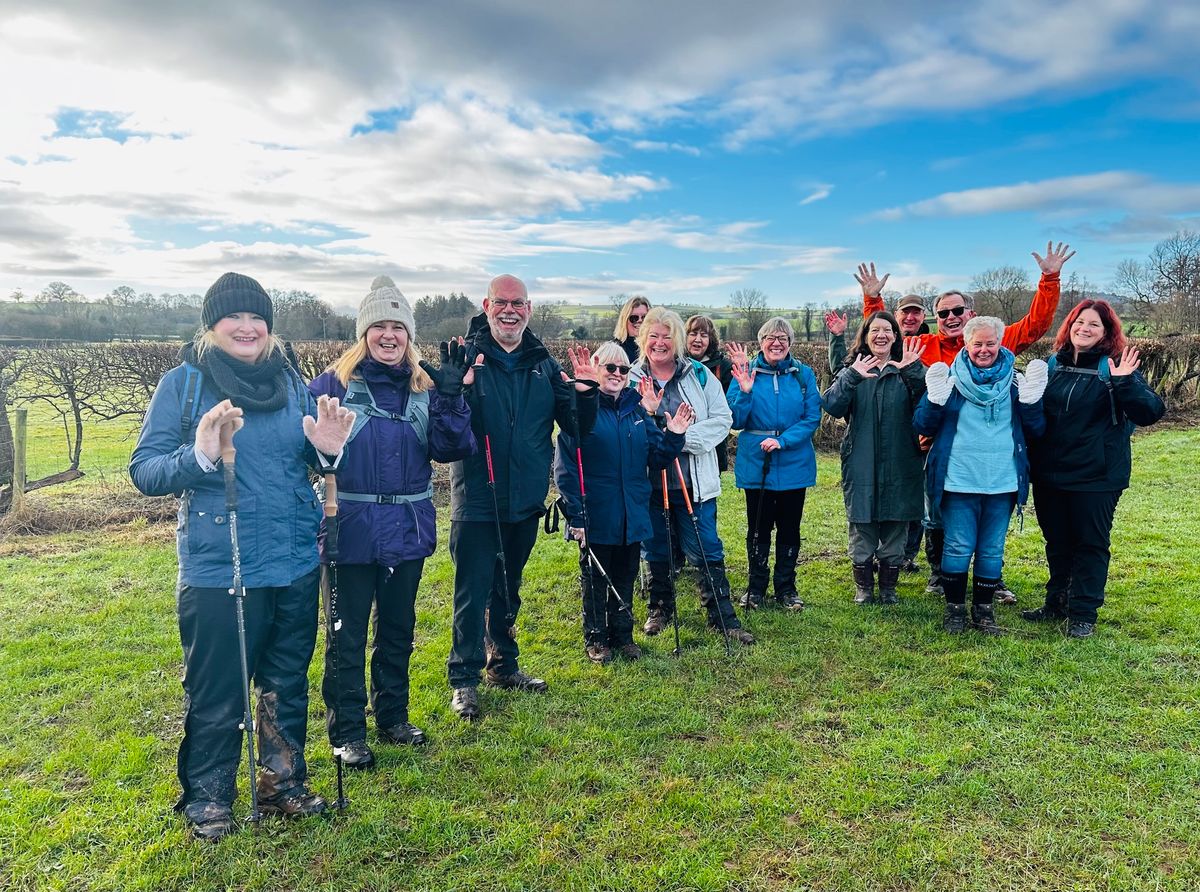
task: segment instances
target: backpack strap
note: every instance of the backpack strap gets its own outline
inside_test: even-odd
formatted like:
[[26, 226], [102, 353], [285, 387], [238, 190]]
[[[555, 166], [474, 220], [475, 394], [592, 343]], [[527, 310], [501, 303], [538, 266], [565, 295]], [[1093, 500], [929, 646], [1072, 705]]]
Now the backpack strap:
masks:
[[347, 444], [355, 438], [372, 417], [411, 425], [423, 450], [428, 450], [429, 405], [430, 401], [428, 390], [409, 394], [406, 414], [387, 412], [378, 407], [368, 385], [361, 377], [351, 377], [342, 404], [355, 413], [355, 419]]
[[183, 365], [185, 372], [185, 379], [181, 395], [180, 416], [181, 443], [187, 444], [193, 442], [195, 423], [200, 411], [200, 397], [203, 381], [203, 376], [199, 369], [186, 361]]
[[1111, 363], [1109, 357], [1102, 357], [1096, 369], [1089, 369], [1072, 366], [1059, 367], [1056, 354], [1052, 354], [1047, 361], [1048, 377], [1058, 372], [1074, 374], [1096, 376], [1105, 386], [1110, 401], [1110, 414], [1112, 425], [1116, 427], [1119, 423], [1111, 372]]

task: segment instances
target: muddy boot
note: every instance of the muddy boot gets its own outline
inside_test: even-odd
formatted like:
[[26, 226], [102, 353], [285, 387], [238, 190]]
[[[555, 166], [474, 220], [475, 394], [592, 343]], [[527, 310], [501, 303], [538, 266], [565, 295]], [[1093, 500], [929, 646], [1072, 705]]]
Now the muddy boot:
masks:
[[739, 606], [745, 609], [756, 609], [762, 606], [765, 600], [769, 576], [770, 543], [760, 541], [756, 543], [751, 539], [747, 539], [748, 572], [748, 587], [746, 593], [739, 599]]
[[1000, 585], [1000, 579], [989, 579], [976, 577], [973, 581], [971, 618], [972, 626], [979, 632], [989, 635], [1001, 635], [1004, 630], [996, 624], [994, 612], [994, 601]]
[[898, 603], [897, 587], [900, 571], [900, 566], [880, 563], [879, 572], [879, 602], [884, 605], [894, 605]]
[[943, 628], [946, 633], [955, 635], [964, 633], [966, 626], [966, 604], [960, 604], [946, 603], [943, 619]]
[[675, 591], [674, 580], [671, 576], [669, 564], [665, 562], [648, 562], [649, 578], [649, 594], [647, 618], [643, 630], [646, 635], [653, 636], [659, 634], [671, 623], [673, 606], [675, 602]]
[[777, 550], [776, 559], [773, 576], [773, 580], [776, 603], [785, 609], [797, 611], [803, 609], [805, 605], [798, 595], [796, 584], [796, 567], [799, 551], [799, 547], [791, 546]]
[[867, 605], [875, 603], [874, 580], [874, 570], [873, 563], [868, 562], [863, 564], [853, 564], [853, 572], [856, 591], [853, 602], [860, 605]]
[[943, 622], [943, 630], [950, 634], [960, 634], [965, 631], [967, 619], [965, 602], [967, 581], [967, 573], [952, 573], [942, 575], [941, 579], [945, 592], [946, 604]]

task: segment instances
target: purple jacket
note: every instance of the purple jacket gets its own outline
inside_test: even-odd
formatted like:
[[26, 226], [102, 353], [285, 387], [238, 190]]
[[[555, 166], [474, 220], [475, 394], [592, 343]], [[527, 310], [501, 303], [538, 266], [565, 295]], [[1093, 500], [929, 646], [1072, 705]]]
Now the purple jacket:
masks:
[[[432, 471], [430, 459], [445, 463], [460, 460], [475, 453], [477, 448], [470, 424], [470, 410], [464, 398], [450, 399], [430, 390], [428, 454], [422, 447], [410, 424], [372, 417], [345, 450], [337, 475], [338, 489], [347, 492], [390, 495], [422, 493], [430, 486]], [[428, 557], [436, 546], [435, 508], [431, 499], [397, 504], [384, 504], [339, 500], [339, 563], [395, 566], [404, 561]], [[389, 367], [368, 358], [355, 371], [364, 378], [379, 409], [400, 414], [407, 410], [411, 372], [407, 367]], [[343, 398], [346, 390], [332, 372], [325, 372], [308, 385], [312, 394]], [[325, 525], [323, 520], [319, 540], [321, 559], [325, 562]]]

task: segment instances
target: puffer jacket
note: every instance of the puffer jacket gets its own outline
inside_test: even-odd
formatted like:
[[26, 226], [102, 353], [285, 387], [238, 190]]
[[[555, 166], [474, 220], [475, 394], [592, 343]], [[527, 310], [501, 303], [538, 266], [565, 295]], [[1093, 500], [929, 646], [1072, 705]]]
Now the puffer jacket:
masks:
[[810, 487], [816, 484], [816, 459], [812, 438], [820, 421], [821, 397], [812, 368], [790, 357], [775, 366], [759, 354], [750, 365], [756, 374], [751, 393], [743, 393], [736, 380], [729, 385], [728, 398], [733, 416], [733, 428], [741, 429], [735, 463], [735, 482], [738, 489], [762, 489], [765, 456], [759, 445], [768, 437], [775, 437], [782, 447], [772, 454], [765, 489], [773, 491], [785, 491]]
[[[317, 534], [322, 513], [307, 475], [307, 465], [317, 465], [317, 456], [303, 434], [302, 417], [316, 414], [315, 402], [298, 377], [289, 371], [290, 383], [287, 405], [273, 412], [245, 411], [243, 428], [234, 436], [238, 498], [237, 523], [242, 576], [246, 587], [282, 587], [312, 571], [318, 564]], [[146, 495], [180, 494], [176, 537], [180, 584], [199, 587], [229, 587], [232, 579], [232, 552], [222, 470], [206, 474], [197, 463], [191, 438], [185, 442], [182, 429], [186, 367], [181, 365], [165, 373], [153, 395], [129, 466], [133, 484]], [[198, 401], [197, 420], [223, 399], [204, 379]]]
[[[432, 471], [430, 461], [451, 462], [475, 453], [476, 443], [470, 427], [470, 411], [463, 397], [448, 399], [432, 389], [429, 393], [428, 447], [423, 447], [410, 423], [371, 417], [344, 450], [337, 477], [338, 492], [383, 495], [413, 495], [430, 491]], [[373, 564], [389, 567], [433, 554], [436, 544], [436, 513], [431, 497], [422, 500], [385, 504], [339, 499], [338, 561], [349, 564]], [[410, 395], [411, 370], [406, 366], [392, 368], [367, 358], [356, 370], [369, 388], [378, 409], [402, 416], [407, 412]], [[326, 395], [343, 399], [347, 390], [332, 372], [325, 372], [308, 385], [313, 396]], [[324, 548], [326, 531], [323, 519], [320, 540], [322, 560], [326, 559]]]
[[[696, 413], [695, 420], [686, 433], [683, 451], [689, 455], [689, 487], [696, 502], [718, 497], [721, 491], [721, 483], [715, 448], [728, 436], [731, 427], [732, 415], [719, 381], [698, 362], [688, 358], [677, 361], [675, 374], [666, 388], [676, 388], [681, 399], [689, 404]], [[630, 388], [636, 388], [638, 380], [650, 373], [644, 363], [638, 363], [631, 369]], [[661, 405], [657, 414], [661, 415], [663, 411]]]
[[1116, 491], [1129, 487], [1131, 468], [1130, 430], [1127, 421], [1139, 427], [1159, 421], [1165, 412], [1165, 404], [1138, 372], [1125, 376], [1109, 376], [1108, 384], [1097, 375], [1067, 371], [1072, 368], [1095, 370], [1105, 357], [1097, 352], [1084, 353], [1075, 361], [1073, 348], [1068, 347], [1057, 354], [1055, 371], [1051, 375], [1043, 398], [1047, 428], [1042, 436], [1030, 442], [1033, 481], [1061, 489], [1075, 491]]
[[[641, 406], [639, 394], [627, 388], [615, 399], [601, 392], [595, 428], [582, 440], [581, 449], [590, 542], [604, 545], [629, 545], [652, 537], [650, 514], [651, 490], [650, 474], [656, 474], [669, 465], [683, 447], [684, 435], [661, 429]], [[570, 526], [580, 528], [582, 524], [584, 502], [580, 497], [579, 473], [574, 438], [559, 432], [554, 469], [556, 486], [562, 498]]]
[[[467, 335], [467, 360], [472, 363], [480, 353], [485, 357], [483, 368], [475, 370], [475, 383], [464, 392], [471, 411], [471, 427], [479, 447], [475, 454], [451, 465], [451, 518], [455, 521], [490, 521], [496, 518], [488, 474], [485, 436], [490, 442], [495, 480], [495, 498], [501, 522], [513, 523], [544, 513], [553, 453], [553, 424], [574, 433], [576, 394], [573, 385], [562, 381], [562, 367], [531, 332], [525, 331], [522, 342], [513, 353], [508, 353], [492, 338], [485, 313], [472, 318]], [[578, 425], [585, 436], [591, 430], [596, 418], [596, 389], [577, 394]]]

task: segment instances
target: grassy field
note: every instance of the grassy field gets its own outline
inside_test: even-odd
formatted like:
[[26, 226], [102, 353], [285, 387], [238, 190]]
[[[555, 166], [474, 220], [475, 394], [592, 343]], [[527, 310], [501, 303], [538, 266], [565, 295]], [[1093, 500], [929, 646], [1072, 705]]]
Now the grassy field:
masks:
[[[1135, 439], [1136, 482], [1119, 506], [1108, 602], [1094, 640], [1069, 642], [1057, 631], [1023, 626], [1014, 608], [1001, 608], [999, 621], [1022, 632], [996, 640], [940, 634], [940, 606], [913, 576], [903, 579], [898, 609], [854, 609], [835, 459], [824, 458], [807, 510], [800, 592], [811, 607], [799, 616], [766, 610], [747, 620], [762, 644], [726, 660], [722, 646], [706, 632], [691, 582], [683, 582], [684, 656], [672, 658], [668, 640], [651, 640], [643, 662], [598, 668], [583, 659], [572, 548], [543, 536], [526, 573], [521, 630], [523, 664], [551, 682], [544, 697], [484, 691], [485, 720], [468, 726], [449, 715], [445, 677], [452, 570], [443, 546], [426, 567], [413, 668], [413, 720], [430, 731], [431, 745], [418, 752], [379, 746], [380, 770], [349, 777], [350, 810], [335, 819], [268, 823], [213, 846], [191, 842], [172, 808], [181, 705], [179, 644], [173, 616], [174, 538], [169, 525], [135, 523], [101, 531], [8, 539], [0, 549], [0, 889], [705, 889], [1188, 890], [1200, 887], [1200, 566], [1194, 555], [1200, 524], [1192, 507], [1200, 431], [1164, 430]], [[1045, 576], [1036, 522], [1010, 534], [1006, 578], [1027, 606], [1037, 601]], [[118, 476], [132, 446], [127, 425], [113, 425], [90, 438], [83, 469]], [[728, 478], [719, 513], [736, 587], [744, 584], [744, 507]], [[329, 795], [334, 780], [313, 663], [309, 747], [314, 787]], [[34, 426], [30, 476], [57, 470], [54, 435]], [[85, 497], [94, 472], [71, 495]]]

